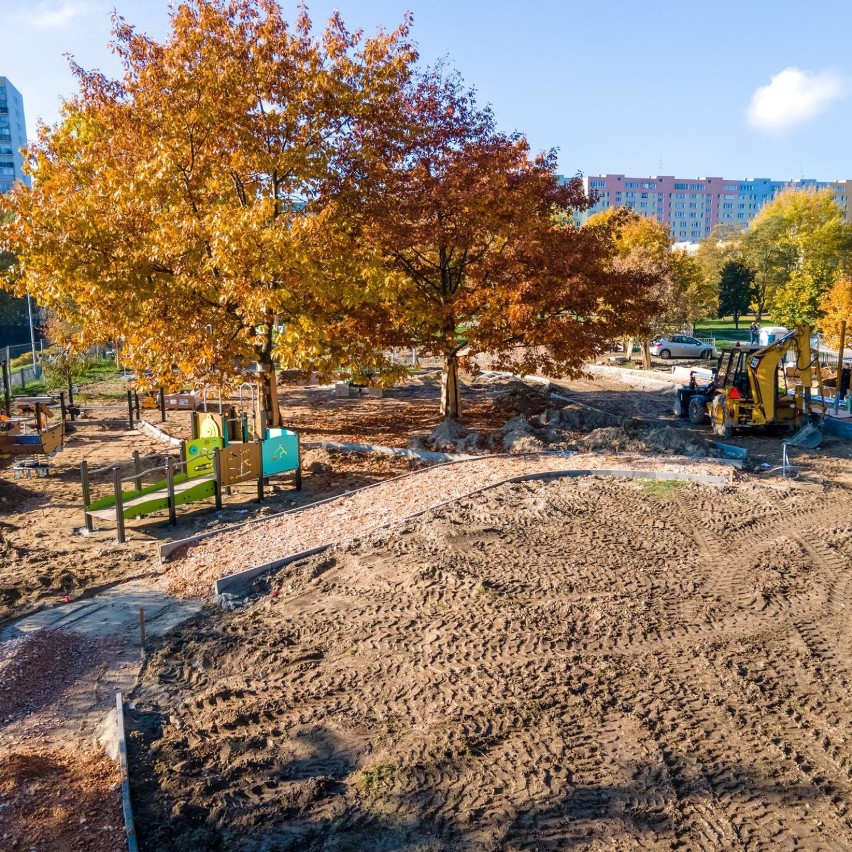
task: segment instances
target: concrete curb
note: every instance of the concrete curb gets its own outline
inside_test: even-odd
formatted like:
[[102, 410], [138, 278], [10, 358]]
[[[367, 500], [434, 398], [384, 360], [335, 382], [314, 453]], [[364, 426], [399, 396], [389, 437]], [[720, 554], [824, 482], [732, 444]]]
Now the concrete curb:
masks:
[[590, 364], [583, 367], [584, 372], [593, 377], [615, 378], [628, 386], [638, 390], [659, 391], [666, 393], [674, 393], [677, 386], [682, 383], [674, 376], [670, 379], [649, 377], [641, 374], [637, 374], [637, 371], [604, 365]]
[[718, 485], [731, 484], [730, 476], [672, 471], [620, 469], [564, 469], [521, 474], [498, 481], [410, 514], [370, 528], [357, 535], [327, 542], [309, 549], [285, 556], [267, 563], [220, 578], [213, 583], [214, 594], [218, 595], [241, 587], [258, 576], [304, 558], [317, 554], [335, 545], [354, 540], [362, 536], [403, 523], [427, 513], [437, 510], [505, 484], [567, 477], [600, 476], [648, 480], [678, 480]]
[[137, 429], [146, 432], [154, 438], [171, 446], [180, 446], [183, 442], [179, 439], [174, 437], [159, 429], [152, 424], [144, 420], [140, 420], [137, 425]]
[[398, 448], [358, 443], [345, 443], [322, 441], [305, 441], [300, 444], [304, 449], [324, 449], [342, 452], [348, 452], [373, 453], [398, 456], [430, 462], [443, 462], [472, 460], [479, 457], [467, 454], [455, 454], [405, 448]]
[[118, 754], [121, 777], [121, 794], [123, 815], [128, 852], [138, 852], [138, 847], [134, 824], [130, 795], [130, 787], [124, 719], [124, 705], [121, 692], [119, 690], [116, 694], [116, 715]]

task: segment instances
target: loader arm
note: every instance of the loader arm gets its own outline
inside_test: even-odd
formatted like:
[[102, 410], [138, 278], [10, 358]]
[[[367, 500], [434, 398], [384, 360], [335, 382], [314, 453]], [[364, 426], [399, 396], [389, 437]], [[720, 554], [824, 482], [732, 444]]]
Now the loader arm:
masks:
[[749, 359], [749, 377], [755, 402], [759, 405], [767, 423], [775, 421], [777, 417], [778, 384], [777, 380], [778, 368], [782, 358], [793, 347], [796, 352], [796, 366], [801, 376], [806, 411], [810, 410], [812, 371], [812, 360], [810, 344], [811, 330], [810, 325], [802, 324], [778, 340], [755, 352]]

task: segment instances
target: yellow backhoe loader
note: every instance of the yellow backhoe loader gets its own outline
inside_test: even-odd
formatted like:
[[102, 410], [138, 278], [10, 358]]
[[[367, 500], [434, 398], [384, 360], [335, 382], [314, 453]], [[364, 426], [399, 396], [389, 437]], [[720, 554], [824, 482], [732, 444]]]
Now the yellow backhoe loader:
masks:
[[[819, 365], [811, 351], [811, 327], [804, 324], [765, 347], [739, 346], [722, 348], [713, 381], [703, 387], [692, 384], [678, 393], [679, 413], [699, 424], [709, 415], [714, 434], [729, 438], [734, 428], [783, 425], [799, 428], [799, 432], [786, 442], [791, 445], [812, 448], [819, 446], [822, 439], [821, 421], [825, 405], [812, 401], [812, 385], [815, 377], [822, 400], [822, 379]], [[783, 356], [795, 352], [795, 363], [782, 370]]]

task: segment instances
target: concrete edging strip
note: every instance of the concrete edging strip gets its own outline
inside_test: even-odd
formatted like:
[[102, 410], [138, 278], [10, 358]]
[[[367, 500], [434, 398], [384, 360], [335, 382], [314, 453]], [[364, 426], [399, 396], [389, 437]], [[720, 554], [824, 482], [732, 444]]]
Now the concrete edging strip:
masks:
[[130, 788], [124, 718], [124, 705], [121, 691], [116, 691], [116, 713], [118, 752], [118, 756], [121, 775], [121, 794], [124, 823], [128, 852], [138, 852], [138, 845], [135, 830], [130, 797]]
[[138, 422], [137, 428], [147, 433], [156, 439], [172, 446], [180, 446], [182, 442], [180, 439], [174, 437], [159, 429], [152, 424], [144, 420]]
[[219, 595], [231, 589], [239, 588], [258, 576], [304, 558], [317, 554], [332, 546], [411, 520], [428, 512], [437, 510], [504, 484], [553, 478], [592, 476], [653, 480], [680, 480], [718, 485], [730, 485], [730, 477], [711, 474], [700, 474], [674, 471], [619, 469], [567, 469], [561, 470], [542, 471], [516, 475], [487, 485], [446, 501], [425, 508], [416, 512], [367, 529], [361, 534], [327, 542], [309, 549], [285, 556], [271, 562], [219, 578], [213, 585], [214, 594]]

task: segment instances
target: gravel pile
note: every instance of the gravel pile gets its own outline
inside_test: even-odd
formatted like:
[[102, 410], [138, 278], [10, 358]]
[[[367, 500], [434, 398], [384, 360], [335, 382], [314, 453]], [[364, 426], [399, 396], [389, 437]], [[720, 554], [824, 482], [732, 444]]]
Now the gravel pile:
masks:
[[718, 474], [723, 469], [711, 462], [676, 458], [664, 460], [636, 455], [579, 455], [571, 457], [541, 454], [514, 457], [491, 456], [437, 466], [347, 494], [323, 503], [271, 517], [265, 521], [247, 524], [204, 539], [182, 551], [176, 551], [169, 566], [168, 585], [170, 593], [183, 596], [203, 596], [209, 594], [213, 582], [218, 578], [318, 546], [360, 535], [413, 514], [453, 500], [511, 477], [531, 473], [574, 468], [591, 469], [649, 469]]

